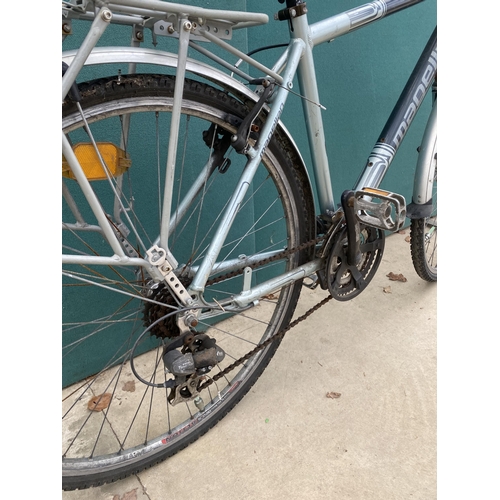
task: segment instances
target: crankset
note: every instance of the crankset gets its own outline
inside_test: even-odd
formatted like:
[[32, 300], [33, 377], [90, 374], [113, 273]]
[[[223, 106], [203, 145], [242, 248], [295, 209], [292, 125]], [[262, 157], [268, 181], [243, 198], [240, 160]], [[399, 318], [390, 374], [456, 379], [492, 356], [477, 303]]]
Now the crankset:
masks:
[[350, 300], [358, 295], [365, 289], [376, 273], [381, 261], [385, 244], [385, 232], [380, 228], [363, 224], [359, 219], [355, 195], [353, 191], [345, 191], [342, 196], [343, 218], [333, 234], [333, 242], [329, 244], [329, 249], [324, 277], [329, 291], [334, 299], [341, 301]]
[[337, 235], [327, 261], [326, 274], [327, 286], [333, 298], [339, 301], [347, 301], [359, 295], [367, 286], [375, 274], [381, 261], [385, 242], [385, 236], [382, 230], [368, 226], [360, 226], [359, 262], [349, 263], [347, 229], [343, 228]]

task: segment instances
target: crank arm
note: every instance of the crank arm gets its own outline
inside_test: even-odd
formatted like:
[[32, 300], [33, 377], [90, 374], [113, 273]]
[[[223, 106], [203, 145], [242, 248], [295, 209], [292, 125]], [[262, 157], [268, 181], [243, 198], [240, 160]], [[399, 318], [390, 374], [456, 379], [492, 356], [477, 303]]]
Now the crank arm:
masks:
[[356, 214], [355, 208], [356, 203], [355, 194], [353, 191], [345, 190], [341, 197], [341, 202], [344, 212], [347, 230], [347, 238], [348, 242], [347, 255], [346, 254], [348, 266], [356, 266], [361, 259], [360, 244], [360, 224]]

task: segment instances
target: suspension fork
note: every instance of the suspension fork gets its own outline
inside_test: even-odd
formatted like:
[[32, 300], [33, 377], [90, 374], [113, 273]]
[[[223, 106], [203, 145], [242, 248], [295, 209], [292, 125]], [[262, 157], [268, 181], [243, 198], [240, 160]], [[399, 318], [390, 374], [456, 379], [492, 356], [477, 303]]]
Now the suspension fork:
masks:
[[412, 201], [408, 206], [407, 215], [410, 218], [423, 218], [431, 215], [433, 208], [433, 187], [435, 172], [434, 166], [437, 159], [437, 101], [435, 101], [429, 118], [419, 150], [419, 155], [415, 174]]

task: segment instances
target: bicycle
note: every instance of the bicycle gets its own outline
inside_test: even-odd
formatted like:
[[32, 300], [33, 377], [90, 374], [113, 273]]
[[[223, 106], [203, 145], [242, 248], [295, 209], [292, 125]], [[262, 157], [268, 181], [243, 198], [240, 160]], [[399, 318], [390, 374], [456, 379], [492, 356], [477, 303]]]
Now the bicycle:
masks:
[[[286, 332], [332, 298], [343, 302], [361, 294], [375, 274], [383, 254], [385, 233], [400, 231], [407, 217], [411, 219], [411, 254], [417, 274], [426, 281], [437, 281], [437, 33], [432, 33], [354, 188], [343, 193], [340, 208], [335, 205], [326, 153], [320, 103], [312, 54], [314, 47], [424, 0], [378, 0], [309, 25], [305, 1], [288, 0], [275, 17], [289, 25], [290, 39], [271, 69], [228, 43], [234, 31], [266, 24], [267, 14], [214, 10], [156, 0], [63, 1], [63, 38], [72, 31], [72, 20], [90, 21], [88, 33], [80, 48], [63, 53], [63, 315], [63, 358], [67, 379], [63, 394], [63, 489], [87, 488], [126, 477], [171, 456], [204, 434], [238, 403], [265, 369]], [[411, 204], [399, 195], [378, 188], [423, 99], [432, 88], [433, 104], [420, 149]], [[299, 150], [280, 118], [297, 74], [316, 181], [317, 199]], [[304, 279], [311, 276], [330, 295], [302, 317], [291, 322]], [[95, 47], [111, 22], [133, 28], [129, 47]], [[86, 65], [128, 64], [128, 72], [75, 84]], [[147, 28], [153, 37], [170, 36], [179, 44], [176, 54], [139, 46]], [[188, 57], [188, 47], [211, 59], [210, 65]], [[136, 65], [144, 63], [160, 68], [155, 72], [136, 73]], [[260, 77], [251, 77], [242, 67], [242, 62], [258, 70]], [[237, 60], [235, 64], [215, 52], [224, 51]], [[207, 40], [215, 51], [200, 45]]]

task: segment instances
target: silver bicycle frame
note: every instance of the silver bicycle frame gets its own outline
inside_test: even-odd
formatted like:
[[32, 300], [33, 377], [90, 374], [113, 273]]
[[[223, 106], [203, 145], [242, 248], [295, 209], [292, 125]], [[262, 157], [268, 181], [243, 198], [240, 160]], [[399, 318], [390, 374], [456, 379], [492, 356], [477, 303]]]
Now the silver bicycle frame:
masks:
[[[256, 67], [279, 85], [268, 108], [268, 116], [257, 144], [249, 150], [249, 160], [205, 258], [197, 269], [190, 289], [201, 294], [214, 266], [238, 207], [255, 172], [267, 144], [279, 123], [279, 119], [295, 74], [298, 77], [308, 138], [310, 146], [319, 207], [322, 213], [334, 212], [335, 208], [324, 134], [313, 56], [313, 48], [424, 0], [377, 0], [309, 25], [306, 13], [291, 20], [291, 43], [272, 69], [268, 68], [237, 50], [219, 37], [200, 30], [196, 39], [205, 38]], [[144, 16], [162, 16], [178, 24], [179, 53], [174, 55], [154, 50], [135, 47], [95, 49], [96, 43], [111, 20], [111, 11], [103, 7], [93, 17], [91, 13], [77, 15], [69, 10], [68, 16], [94, 18], [91, 30], [79, 50], [65, 53], [63, 58], [70, 66], [63, 79], [63, 96], [65, 96], [83, 65], [118, 62], [158, 64], [176, 68], [177, 78], [173, 104], [172, 123], [166, 172], [166, 180], [173, 178], [175, 167], [175, 151], [178, 135], [178, 119], [182, 98], [182, 89], [186, 70], [222, 81], [242, 96], [250, 92], [240, 83], [217, 70], [187, 58], [187, 45], [192, 43], [188, 17], [231, 21], [233, 30], [267, 22], [267, 15], [242, 12], [209, 10], [156, 0], [121, 0], [108, 6], [116, 14], [118, 22], [125, 24], [145, 24]], [[158, 277], [149, 262], [140, 258], [131, 258], [125, 254], [63, 133], [63, 152], [75, 176], [79, 181], [98, 222], [114, 253], [112, 257], [99, 257], [63, 255], [63, 263], [74, 263], [143, 266], [154, 276]], [[318, 259], [234, 297], [233, 301], [240, 306], [245, 306], [285, 285], [314, 273], [323, 265]], [[160, 240], [160, 246], [168, 252], [168, 237], [170, 220], [171, 188], [166, 181]], [[370, 182], [370, 187], [377, 187], [388, 165], [379, 170]], [[247, 76], [235, 67], [235, 72], [241, 77]]]

